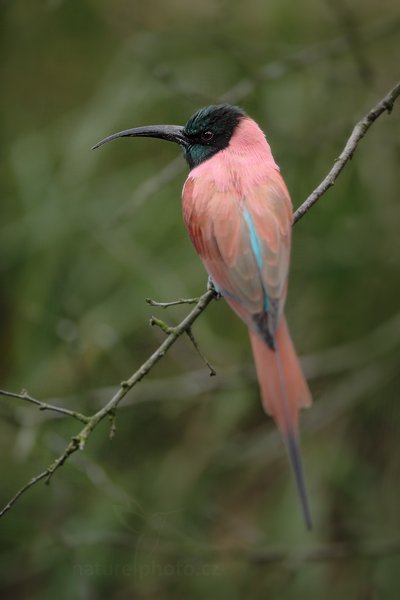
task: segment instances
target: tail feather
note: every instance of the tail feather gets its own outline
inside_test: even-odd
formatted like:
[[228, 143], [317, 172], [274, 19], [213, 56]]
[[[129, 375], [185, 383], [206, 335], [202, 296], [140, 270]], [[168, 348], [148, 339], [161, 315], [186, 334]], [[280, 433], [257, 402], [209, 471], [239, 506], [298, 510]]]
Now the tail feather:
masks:
[[285, 440], [285, 443], [289, 457], [296, 486], [297, 493], [299, 498], [305, 523], [308, 530], [312, 529], [312, 520], [309, 505], [306, 484], [302, 464], [300, 444], [298, 434], [297, 432], [290, 432]]
[[298, 414], [300, 408], [309, 406], [312, 400], [310, 392], [301, 370], [285, 320], [283, 317], [275, 335], [275, 350], [268, 347], [266, 343], [255, 333], [250, 330], [250, 336], [261, 392], [264, 409], [274, 418], [281, 432], [289, 457], [306, 525], [310, 529], [312, 524], [303, 472], [298, 431]]

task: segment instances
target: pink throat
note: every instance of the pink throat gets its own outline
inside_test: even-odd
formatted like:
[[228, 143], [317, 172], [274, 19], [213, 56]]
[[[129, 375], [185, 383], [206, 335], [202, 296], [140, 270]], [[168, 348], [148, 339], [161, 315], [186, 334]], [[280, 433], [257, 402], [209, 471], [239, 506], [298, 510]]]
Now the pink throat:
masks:
[[231, 186], [245, 195], [247, 189], [259, 184], [263, 183], [280, 170], [273, 158], [270, 147], [261, 128], [251, 119], [246, 117], [241, 120], [234, 133], [227, 148], [219, 152], [193, 169], [189, 177], [193, 179], [212, 180], [215, 186], [221, 191], [227, 191]]

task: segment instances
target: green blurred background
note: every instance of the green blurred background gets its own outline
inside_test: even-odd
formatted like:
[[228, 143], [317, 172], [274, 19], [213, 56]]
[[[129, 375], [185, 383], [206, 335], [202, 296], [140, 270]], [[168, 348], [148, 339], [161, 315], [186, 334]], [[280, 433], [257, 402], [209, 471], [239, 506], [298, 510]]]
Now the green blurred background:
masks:
[[[311, 411], [302, 414], [303, 450], [315, 527], [311, 533], [305, 531], [284, 450], [272, 423], [262, 412], [245, 328], [222, 302], [214, 303], [194, 326], [195, 336], [219, 375], [212, 379], [188, 340], [182, 337], [165, 358], [129, 396], [117, 412], [117, 434], [111, 441], [106, 421], [92, 435], [84, 452], [74, 456], [55, 476], [50, 485], [35, 486], [0, 522], [0, 597], [9, 599], [186, 598], [399, 598], [400, 478], [399, 425], [400, 353], [399, 108], [390, 117], [383, 115], [370, 131], [335, 186], [295, 228], [287, 316], [316, 401]], [[153, 140], [123, 140], [92, 153], [90, 146], [112, 131], [143, 124], [184, 122], [200, 106], [224, 100], [241, 104], [264, 128], [297, 207], [317, 185], [339, 153], [354, 123], [392, 87], [398, 77], [400, 18], [397, 0], [305, 0], [299, 4], [286, 0], [155, 0], [148, 2], [93, 0], [1, 1], [1, 147], [0, 309], [1, 333], [0, 387], [17, 392], [25, 387], [33, 395], [89, 414], [107, 401], [121, 380], [126, 379], [157, 347], [164, 335], [147, 324], [152, 313], [176, 325], [189, 307], [170, 308], [167, 313], [145, 304], [145, 297], [167, 300], [203, 293], [207, 278], [181, 224], [180, 191], [187, 170], [176, 146]], [[11, 399], [0, 398], [1, 504], [60, 453], [80, 424]], [[335, 558], [336, 544], [344, 542], [355, 548], [345, 560]], [[324, 548], [317, 561], [306, 556], [309, 548]]]

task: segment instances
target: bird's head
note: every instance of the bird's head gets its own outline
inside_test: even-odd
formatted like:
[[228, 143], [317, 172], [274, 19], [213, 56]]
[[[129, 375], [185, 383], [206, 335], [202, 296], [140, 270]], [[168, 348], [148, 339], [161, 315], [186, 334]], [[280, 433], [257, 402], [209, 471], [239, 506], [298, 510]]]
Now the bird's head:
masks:
[[197, 111], [188, 121], [185, 126], [169, 125], [160, 125], [139, 127], [122, 131], [111, 135], [97, 143], [93, 148], [95, 149], [107, 142], [120, 137], [151, 137], [163, 139], [177, 143], [183, 148], [184, 155], [190, 167], [193, 168], [227, 147], [238, 124], [246, 115], [244, 111], [237, 107], [225, 104], [207, 106]]

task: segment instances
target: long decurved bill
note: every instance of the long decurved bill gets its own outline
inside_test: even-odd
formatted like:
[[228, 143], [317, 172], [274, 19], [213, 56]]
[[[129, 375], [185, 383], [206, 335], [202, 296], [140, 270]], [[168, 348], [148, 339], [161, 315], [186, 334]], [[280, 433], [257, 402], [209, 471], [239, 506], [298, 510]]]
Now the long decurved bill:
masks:
[[152, 126], [147, 126], [124, 130], [109, 136], [100, 141], [91, 148], [96, 149], [106, 143], [115, 139], [122, 137], [150, 137], [163, 139], [177, 143], [183, 146], [187, 146], [187, 140], [184, 134], [184, 129], [182, 126], [172, 125], [156, 125]]

